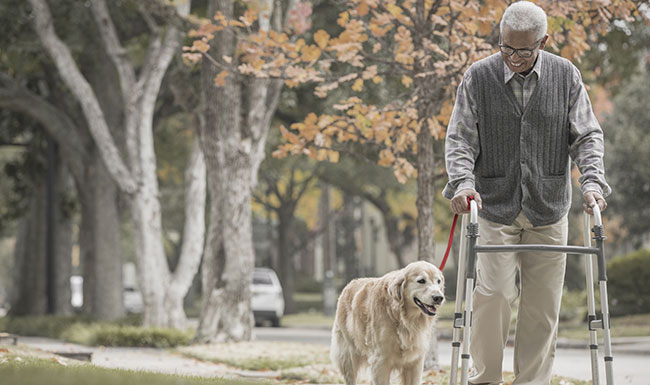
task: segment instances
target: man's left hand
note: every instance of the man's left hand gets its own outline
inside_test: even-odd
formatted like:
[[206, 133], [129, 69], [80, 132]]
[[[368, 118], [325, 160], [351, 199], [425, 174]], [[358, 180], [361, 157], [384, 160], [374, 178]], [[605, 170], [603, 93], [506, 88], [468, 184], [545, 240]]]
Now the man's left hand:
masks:
[[605, 210], [607, 206], [606, 200], [598, 193], [593, 191], [589, 191], [584, 194], [585, 203], [583, 203], [584, 210], [588, 215], [593, 215], [593, 211], [592, 206], [593, 208], [597, 203], [601, 212]]

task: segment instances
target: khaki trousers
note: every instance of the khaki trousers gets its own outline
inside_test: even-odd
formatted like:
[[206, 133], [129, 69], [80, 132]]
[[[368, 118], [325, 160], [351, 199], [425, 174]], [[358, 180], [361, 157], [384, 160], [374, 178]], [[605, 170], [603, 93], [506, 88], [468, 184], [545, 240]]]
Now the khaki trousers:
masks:
[[[541, 252], [520, 252], [516, 253], [486, 253], [477, 255], [477, 282], [475, 290], [470, 352], [474, 365], [470, 379], [471, 384], [491, 383], [496, 384], [503, 381], [502, 372], [503, 351], [507, 341], [511, 316], [511, 306], [519, 294], [520, 300], [515, 335], [514, 362], [515, 380], [512, 385], [548, 385], [550, 381], [556, 342], [559, 313], [566, 263], [565, 253]], [[568, 228], [566, 215], [557, 223], [545, 226], [534, 227], [521, 211], [512, 225], [503, 225], [479, 218], [479, 244], [535, 244], [566, 245]], [[516, 284], [516, 273], [518, 269], [520, 274], [520, 290]]]

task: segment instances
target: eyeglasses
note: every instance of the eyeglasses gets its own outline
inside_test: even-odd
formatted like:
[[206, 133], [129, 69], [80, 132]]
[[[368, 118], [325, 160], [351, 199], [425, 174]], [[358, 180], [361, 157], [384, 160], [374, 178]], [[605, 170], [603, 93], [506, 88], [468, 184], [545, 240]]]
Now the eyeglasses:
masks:
[[519, 57], [524, 58], [530, 58], [541, 41], [541, 39], [535, 43], [535, 48], [526, 48], [516, 49], [504, 44], [499, 43], [500, 52], [508, 56], [512, 56], [516, 52]]

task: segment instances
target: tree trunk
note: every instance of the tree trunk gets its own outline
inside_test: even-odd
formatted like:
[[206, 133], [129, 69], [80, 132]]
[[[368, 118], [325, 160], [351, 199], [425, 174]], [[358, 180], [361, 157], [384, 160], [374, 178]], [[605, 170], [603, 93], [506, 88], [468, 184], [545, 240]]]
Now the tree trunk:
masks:
[[85, 182], [89, 188], [87, 196], [81, 195], [82, 219], [80, 238], [80, 243], [84, 281], [84, 311], [93, 315], [102, 320], [111, 320], [124, 316], [122, 277], [122, 264], [120, 236], [120, 223], [117, 203], [118, 189], [99, 156], [96, 153], [93, 162], [87, 169]]
[[354, 215], [355, 208], [353, 198], [350, 194], [344, 194], [343, 213], [339, 222], [339, 227], [340, 235], [337, 239], [337, 248], [336, 255], [343, 258], [345, 267], [344, 278], [346, 284], [359, 276], [358, 265], [358, 259], [355, 236], [355, 232], [357, 227], [356, 221]]
[[[246, 149], [239, 140], [241, 99], [240, 88], [230, 80], [226, 89], [215, 89], [212, 80], [216, 74], [210, 63], [202, 65], [204, 114], [202, 118], [201, 131], [202, 146], [206, 157], [211, 208], [209, 238], [204, 254], [203, 268], [204, 278], [204, 299], [197, 339], [203, 342], [217, 342], [251, 340], [253, 319], [250, 303], [250, 286], [254, 261], [251, 231], [251, 211], [250, 202], [252, 191], [250, 148]], [[222, 41], [225, 46], [229, 43]]]
[[54, 212], [55, 216], [54, 245], [54, 279], [55, 293], [53, 307], [55, 314], [72, 314], [70, 277], [72, 273], [73, 220], [72, 213], [68, 205], [69, 200], [73, 194], [73, 184], [69, 172], [65, 166], [60, 164], [57, 175], [55, 208]]
[[33, 194], [30, 198], [29, 210], [26, 216], [22, 219], [19, 227], [15, 258], [15, 267], [19, 275], [16, 280], [18, 290], [11, 308], [11, 314], [16, 316], [35, 315], [42, 315], [47, 313], [46, 261], [45, 256], [45, 234], [46, 228], [44, 219], [46, 210], [46, 194], [45, 185], [40, 183], [33, 186]]
[[292, 249], [290, 245], [289, 233], [293, 219], [294, 209], [290, 207], [286, 207], [278, 209], [278, 255], [280, 267], [279, 271], [282, 284], [285, 307], [285, 313], [291, 314], [296, 312], [296, 306], [293, 298], [295, 290], [295, 273]]
[[418, 214], [417, 222], [418, 232], [418, 259], [428, 261], [432, 263], [435, 261], [434, 220], [435, 166], [433, 144], [434, 146], [434, 139], [429, 130], [424, 126], [418, 136], [417, 171], [418, 169], [417, 184], [418, 188], [416, 205]]
[[[251, 200], [259, 166], [264, 156], [264, 145], [270, 125], [270, 121], [278, 102], [281, 83], [264, 80], [252, 80], [242, 83], [232, 75], [227, 77], [224, 87], [216, 88], [213, 81], [217, 71], [211, 63], [204, 61], [202, 68], [202, 89], [201, 142], [208, 167], [208, 181], [211, 201], [210, 230], [203, 260], [204, 284], [204, 299], [197, 339], [204, 342], [250, 340], [252, 333], [253, 321], [250, 287], [255, 258], [252, 242]], [[220, 43], [215, 46], [216, 56], [220, 61], [223, 56], [235, 57], [236, 39], [230, 32], [219, 32], [213, 42]], [[228, 18], [232, 18], [234, 3], [228, 0], [210, 0], [208, 4], [208, 15], [220, 11]], [[246, 90], [247, 103], [242, 103], [244, 86]]]
[[[17, 244], [15, 250], [15, 268], [17, 275], [14, 282], [17, 290], [11, 314], [18, 315], [71, 314], [70, 291], [71, 255], [72, 245], [72, 219], [70, 213], [64, 212], [65, 197], [70, 195], [70, 183], [68, 170], [59, 162], [58, 152], [54, 151], [53, 156], [59, 165], [56, 170], [47, 170], [54, 172], [53, 179], [50, 185], [54, 189], [48, 198], [48, 184], [42, 182], [46, 179], [45, 173], [39, 173], [32, 182], [32, 194], [27, 215], [21, 220], [17, 237]], [[51, 220], [46, 220], [48, 214], [52, 216]], [[50, 239], [48, 241], [48, 231], [51, 231]]]

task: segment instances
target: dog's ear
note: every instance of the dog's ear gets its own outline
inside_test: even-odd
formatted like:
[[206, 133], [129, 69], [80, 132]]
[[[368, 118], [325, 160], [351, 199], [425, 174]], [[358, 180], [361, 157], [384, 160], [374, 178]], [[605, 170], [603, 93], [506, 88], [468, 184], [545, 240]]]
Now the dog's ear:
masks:
[[406, 279], [405, 275], [402, 271], [398, 271], [389, 283], [388, 287], [388, 291], [389, 295], [395, 299], [396, 301], [401, 302], [402, 300], [404, 287]]

